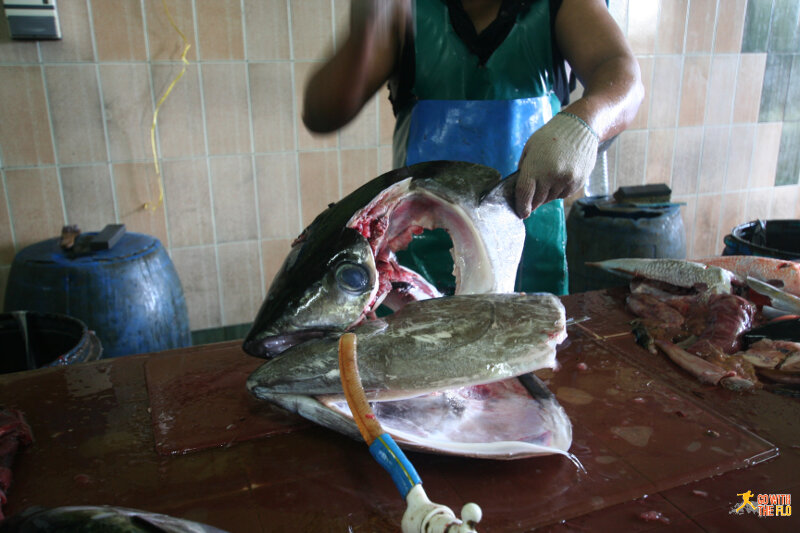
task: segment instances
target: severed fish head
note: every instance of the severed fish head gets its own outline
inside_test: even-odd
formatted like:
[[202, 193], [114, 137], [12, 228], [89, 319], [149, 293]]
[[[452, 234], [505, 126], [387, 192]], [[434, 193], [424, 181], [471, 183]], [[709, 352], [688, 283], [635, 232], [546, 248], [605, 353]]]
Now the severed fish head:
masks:
[[[506, 459], [565, 452], [571, 444], [571, 426], [568, 417], [549, 391], [529, 372], [555, 366], [556, 346], [566, 338], [564, 307], [558, 298], [550, 294], [496, 294], [460, 295], [413, 302], [383, 319], [370, 320], [352, 329], [358, 339], [358, 365], [363, 387], [379, 421], [401, 447], [443, 453]], [[254, 396], [277, 404], [323, 426], [358, 439], [359, 433], [343, 395], [338, 364], [338, 335], [328, 335], [299, 344], [263, 364], [248, 378], [247, 387]]]
[[524, 239], [524, 226], [511, 207], [514, 178], [504, 180], [496, 170], [471, 163], [439, 161], [419, 164], [389, 172], [370, 181], [324, 211], [297, 238], [272, 284], [243, 346], [247, 354], [268, 358], [276, 356], [296, 344], [335, 333], [341, 333], [370, 318], [381, 303], [396, 311], [408, 302], [441, 296], [439, 292], [419, 274], [398, 264], [394, 252], [406, 248], [415, 233], [442, 227], [452, 239], [457, 295], [512, 291]]

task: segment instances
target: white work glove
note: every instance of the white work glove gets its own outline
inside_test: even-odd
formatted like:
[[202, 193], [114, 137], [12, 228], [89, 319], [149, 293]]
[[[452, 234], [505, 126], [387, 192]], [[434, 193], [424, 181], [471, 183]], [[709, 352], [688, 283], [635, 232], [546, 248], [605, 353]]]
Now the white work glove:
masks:
[[560, 112], [531, 136], [526, 143], [519, 162], [519, 175], [515, 193], [516, 197], [516, 211], [520, 218], [527, 218], [534, 209], [543, 204], [556, 199], [569, 196], [581, 188], [595, 165], [598, 147], [598, 136], [582, 119], [568, 112]]

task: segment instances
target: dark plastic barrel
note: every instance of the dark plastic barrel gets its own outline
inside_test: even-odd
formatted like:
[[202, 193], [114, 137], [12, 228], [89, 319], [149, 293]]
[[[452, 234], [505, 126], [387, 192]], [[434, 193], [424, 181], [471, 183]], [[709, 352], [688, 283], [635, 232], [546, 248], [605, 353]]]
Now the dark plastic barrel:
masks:
[[684, 259], [686, 255], [685, 234], [679, 204], [668, 204], [649, 207], [615, 206], [609, 197], [578, 199], [571, 207], [567, 220], [567, 240], [566, 251], [569, 273], [569, 291], [575, 293], [626, 285], [627, 280], [584, 263], [619, 258], [673, 258]]
[[61, 314], [18, 311], [11, 313], [0, 313], [0, 344], [3, 348], [0, 358], [0, 374], [31, 370], [45, 367], [66, 365], [97, 360], [102, 356], [102, 345], [92, 331], [80, 320]]
[[9, 274], [4, 311], [25, 310], [69, 315], [82, 321], [100, 338], [106, 358], [190, 346], [191, 336], [184, 293], [174, 265], [158, 239], [144, 234], [126, 233], [110, 249], [95, 251], [75, 257], [61, 249], [58, 238], [40, 242], [23, 249], [15, 257]]
[[724, 239], [725, 246], [722, 255], [751, 255], [776, 258], [787, 260], [800, 261], [800, 220], [772, 220], [768, 221], [758, 220], [736, 226]]

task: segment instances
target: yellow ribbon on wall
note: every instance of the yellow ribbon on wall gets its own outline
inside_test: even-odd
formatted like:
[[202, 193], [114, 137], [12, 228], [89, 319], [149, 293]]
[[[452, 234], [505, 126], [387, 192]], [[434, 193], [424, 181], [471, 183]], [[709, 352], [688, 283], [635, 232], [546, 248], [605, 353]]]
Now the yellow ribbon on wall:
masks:
[[183, 40], [184, 46], [181, 58], [183, 65], [182, 69], [179, 74], [175, 77], [157, 103], [153, 116], [150, 134], [151, 145], [156, 175], [158, 180], [159, 190], [159, 198], [155, 205], [147, 201], [143, 206], [144, 209], [154, 211], [163, 203], [164, 193], [163, 179], [161, 173], [155, 140], [155, 129], [157, 124], [158, 112], [162, 105], [177, 83], [183, 76], [189, 63], [186, 57], [187, 53], [191, 46], [188, 40], [182, 31], [177, 26], [167, 6], [166, 0], [163, 0], [163, 6], [170, 23]]

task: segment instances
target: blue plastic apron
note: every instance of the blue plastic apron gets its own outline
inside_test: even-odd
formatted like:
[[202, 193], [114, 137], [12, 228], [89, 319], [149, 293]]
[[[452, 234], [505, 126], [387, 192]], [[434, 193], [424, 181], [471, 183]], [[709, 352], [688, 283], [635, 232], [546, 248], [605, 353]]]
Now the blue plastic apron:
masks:
[[[453, 29], [445, 2], [437, 0], [416, 0], [415, 66], [416, 76], [413, 90], [418, 99], [411, 109], [400, 112], [395, 133], [395, 164], [400, 165], [435, 160], [453, 160], [473, 162], [493, 167], [505, 177], [516, 171], [521, 153], [528, 138], [561, 109], [550, 85], [552, 78], [548, 1], [544, 0], [534, 3], [526, 14], [517, 19], [514, 27], [484, 65], [479, 63]], [[540, 207], [525, 221], [526, 241], [517, 277], [516, 291], [567, 294], [566, 231], [563, 201], [557, 200]], [[416, 236], [407, 250], [398, 254], [401, 263], [418, 272], [445, 292], [453, 292], [454, 282], [448, 237], [442, 229]]]

